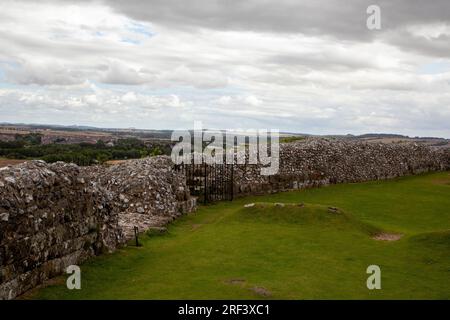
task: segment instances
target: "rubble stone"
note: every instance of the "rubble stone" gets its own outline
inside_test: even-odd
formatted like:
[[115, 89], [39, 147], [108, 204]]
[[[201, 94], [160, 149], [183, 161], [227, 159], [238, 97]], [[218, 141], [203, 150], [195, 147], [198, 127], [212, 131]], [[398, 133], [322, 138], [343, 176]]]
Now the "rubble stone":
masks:
[[234, 185], [233, 190], [235, 196], [270, 193], [289, 190], [324, 186], [329, 184], [362, 182], [366, 181], [387, 179], [425, 172], [450, 169], [450, 149], [434, 149], [430, 147], [413, 143], [392, 144], [382, 143], [370, 143], [352, 140], [324, 138], [309, 138], [304, 140], [297, 141], [292, 143], [280, 144], [280, 161], [278, 174], [270, 176], [264, 176], [260, 174], [261, 165], [235, 165], [234, 172]]
[[162, 156], [132, 161], [109, 167], [79, 167], [73, 164], [62, 163], [48, 164], [42, 161], [33, 161], [0, 169], [0, 200], [0, 299], [11, 299], [40, 284], [48, 279], [64, 272], [66, 267], [72, 264], [79, 264], [94, 255], [112, 251], [133, 237], [135, 225], [141, 233], [152, 227], [161, 227], [173, 220], [181, 214], [195, 210], [196, 198], [191, 198], [183, 175], [174, 171], [169, 157]]
[[107, 167], [102, 166], [85, 168], [92, 180], [106, 189], [112, 194], [112, 200], [109, 204], [119, 211], [119, 224], [128, 240], [134, 237], [134, 227], [137, 226], [142, 233], [150, 227], [158, 227], [163, 226], [183, 214], [196, 210], [196, 199], [190, 196], [189, 190], [186, 185], [186, 179], [183, 173], [174, 170], [170, 157], [164, 156], [160, 156], [136, 160], [131, 160], [118, 165]]
[[61, 163], [47, 164], [41, 161], [33, 161], [15, 166], [0, 171], [0, 181], [6, 185], [0, 189], [0, 299], [11, 299], [41, 283], [47, 279], [63, 272], [68, 265], [80, 263], [94, 255], [114, 250], [123, 240], [122, 232], [118, 225], [118, 214], [110, 205], [110, 195], [101, 187], [94, 183], [86, 184], [81, 183], [80, 178], [89, 181], [77, 165]]

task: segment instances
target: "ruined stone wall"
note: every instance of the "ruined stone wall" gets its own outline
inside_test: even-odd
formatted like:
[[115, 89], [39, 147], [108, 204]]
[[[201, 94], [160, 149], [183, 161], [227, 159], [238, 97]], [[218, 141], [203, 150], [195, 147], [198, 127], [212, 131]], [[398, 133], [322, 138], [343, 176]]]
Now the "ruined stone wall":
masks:
[[195, 199], [190, 197], [183, 174], [173, 171], [171, 159], [163, 156], [131, 161], [111, 167], [79, 167], [75, 165], [62, 163], [50, 164], [40, 161], [0, 168], [0, 299], [12, 299], [50, 278], [63, 273], [68, 265], [81, 263], [92, 256], [114, 250], [132, 236], [134, 226], [138, 226], [140, 231], [145, 231], [148, 227], [164, 225], [183, 213], [195, 210]]
[[118, 214], [110, 205], [111, 195], [100, 187], [91, 182], [86, 174], [75, 165], [62, 163], [50, 164], [39, 161], [34, 161], [16, 166], [0, 168], [0, 299], [12, 299], [48, 279], [63, 272], [68, 265], [81, 263], [91, 256], [107, 251], [113, 251], [123, 238], [118, 223]]
[[271, 176], [260, 176], [260, 166], [241, 165], [235, 166], [235, 181], [234, 190], [235, 196], [240, 196], [275, 192], [349, 182], [361, 182], [365, 181], [387, 179], [424, 172], [450, 169], [450, 150], [440, 150], [413, 143], [392, 144], [378, 143], [371, 143], [339, 139], [311, 138], [305, 140], [280, 145], [280, 165], [278, 174]]
[[173, 220], [180, 215], [194, 211], [196, 207], [196, 199], [190, 196], [184, 173], [175, 171], [170, 156], [159, 156], [149, 158], [129, 161], [110, 167], [92, 167], [87, 169], [94, 180], [113, 194], [111, 205], [119, 210], [119, 223], [127, 238], [131, 238], [134, 232], [133, 227], [137, 226], [141, 232], [151, 227], [162, 226]]

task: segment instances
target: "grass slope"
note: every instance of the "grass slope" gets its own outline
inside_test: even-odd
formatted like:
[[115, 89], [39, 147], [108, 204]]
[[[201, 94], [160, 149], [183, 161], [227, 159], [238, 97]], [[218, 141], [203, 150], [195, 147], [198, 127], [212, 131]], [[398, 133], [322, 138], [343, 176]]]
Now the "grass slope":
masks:
[[[32, 293], [28, 298], [53, 299], [257, 299], [265, 298], [280, 299], [450, 299], [450, 174], [445, 172], [381, 182], [338, 185], [328, 187], [241, 199], [233, 202], [224, 202], [200, 208], [196, 214], [183, 217], [169, 227], [169, 234], [157, 236], [141, 235], [142, 248], [128, 247], [113, 254], [95, 258], [82, 266], [82, 289], [71, 291], [65, 288], [65, 279], [61, 277], [51, 285]], [[382, 289], [370, 291], [366, 287], [366, 268], [372, 264], [380, 265], [382, 272]], [[383, 230], [404, 234], [403, 238], [396, 242], [376, 241], [371, 237]], [[339, 207], [339, 213], [329, 212], [328, 206]], [[253, 202], [256, 206], [245, 208], [244, 205]], [[282, 207], [274, 202], [287, 204]]]

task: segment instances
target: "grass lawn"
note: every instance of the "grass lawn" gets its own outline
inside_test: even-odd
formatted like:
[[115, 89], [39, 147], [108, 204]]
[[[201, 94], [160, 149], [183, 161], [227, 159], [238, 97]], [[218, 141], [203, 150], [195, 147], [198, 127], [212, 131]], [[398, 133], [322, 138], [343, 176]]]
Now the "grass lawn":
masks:
[[[197, 213], [183, 217], [171, 225], [166, 235], [144, 235], [140, 237], [143, 247], [127, 247], [112, 254], [97, 257], [82, 265], [82, 289], [70, 291], [65, 286], [65, 277], [61, 277], [46, 287], [29, 294], [27, 298], [46, 299], [306, 299], [450, 299], [450, 172], [443, 172], [380, 182], [337, 185], [320, 188], [247, 198], [200, 207]], [[373, 263], [381, 268], [382, 290], [368, 290], [366, 286], [366, 268]], [[373, 239], [373, 235], [381, 232], [403, 234], [399, 241], [381, 241]], [[339, 212], [330, 212], [328, 206], [339, 207]], [[256, 203], [253, 207], [243, 208], [247, 203]], [[275, 202], [286, 203], [283, 207]]]

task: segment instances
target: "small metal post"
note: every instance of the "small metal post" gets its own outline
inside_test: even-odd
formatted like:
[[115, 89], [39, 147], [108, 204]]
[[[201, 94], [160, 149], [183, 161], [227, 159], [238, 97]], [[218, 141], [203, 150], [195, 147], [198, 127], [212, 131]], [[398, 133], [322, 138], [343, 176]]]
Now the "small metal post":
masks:
[[139, 247], [138, 232], [138, 227], [136, 226], [134, 227], [134, 231], [135, 237], [136, 247]]

